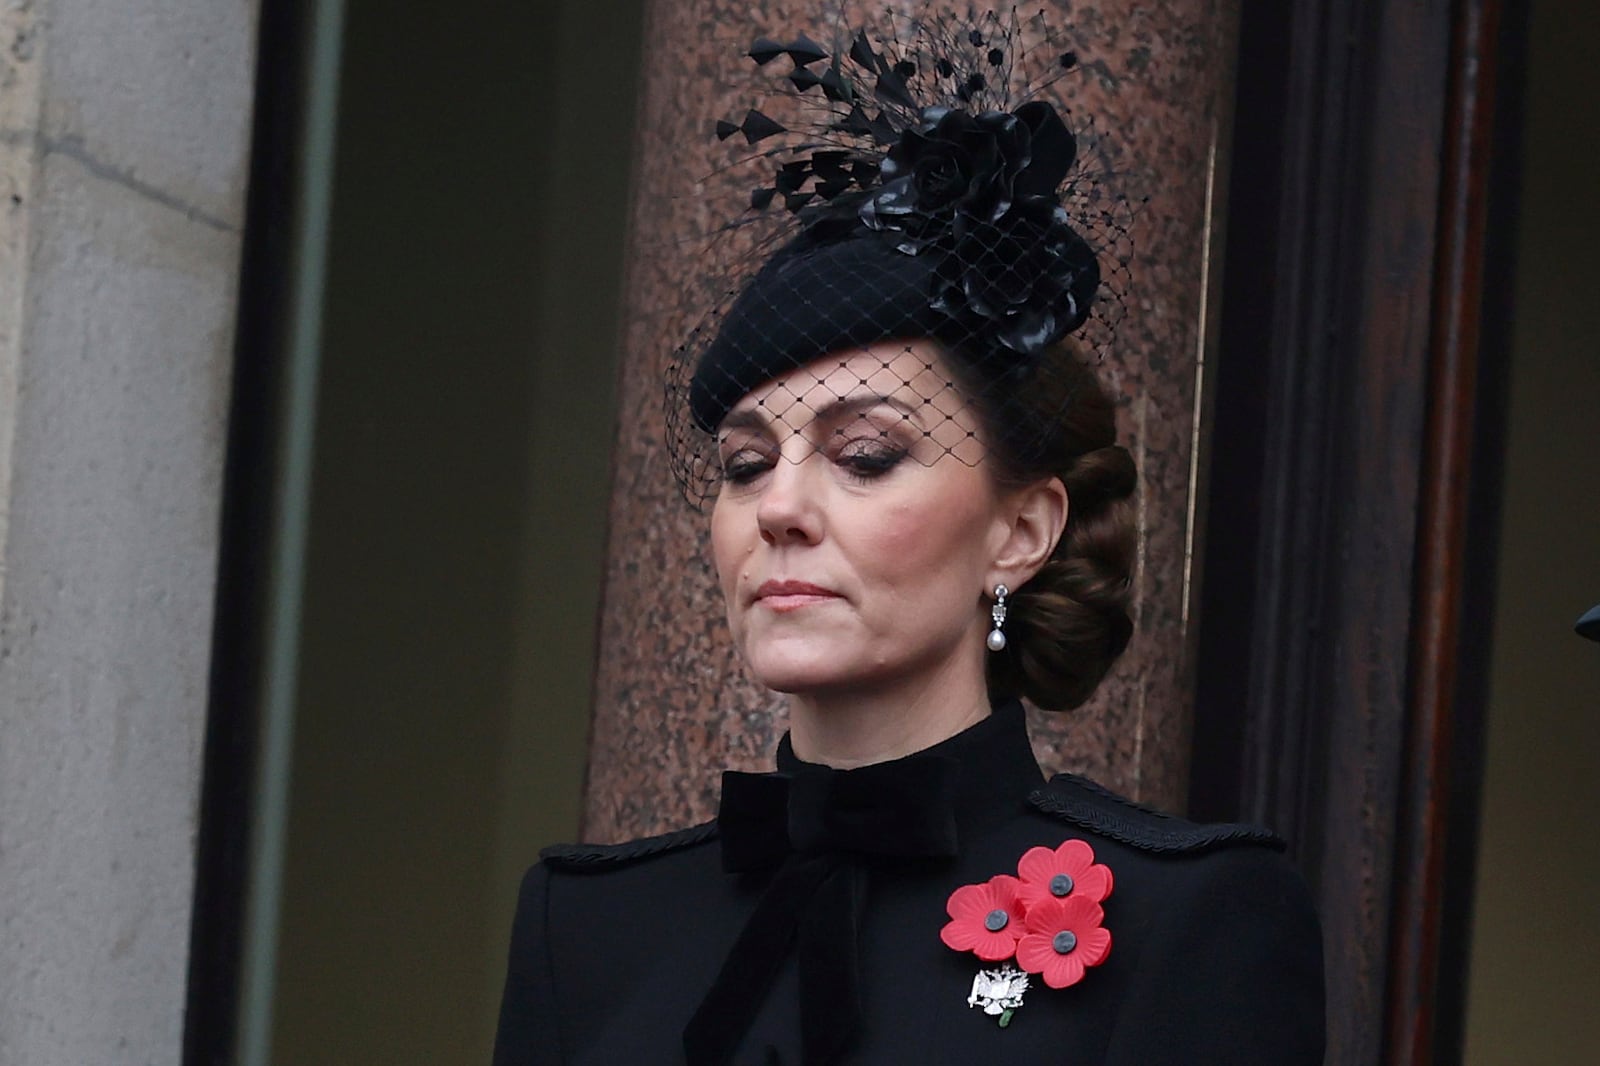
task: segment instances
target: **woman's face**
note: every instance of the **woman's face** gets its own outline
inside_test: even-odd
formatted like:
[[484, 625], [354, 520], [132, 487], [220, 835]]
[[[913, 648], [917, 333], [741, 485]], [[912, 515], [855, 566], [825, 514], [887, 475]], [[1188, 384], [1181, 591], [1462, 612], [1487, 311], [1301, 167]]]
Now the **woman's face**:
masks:
[[948, 676], [946, 669], [982, 672], [987, 616], [982, 601], [995, 556], [1009, 536], [999, 494], [984, 464], [976, 417], [957, 392], [933, 344], [890, 342], [834, 360], [821, 360], [765, 384], [742, 399], [718, 429], [724, 480], [712, 512], [712, 546], [734, 640], [758, 680], [776, 690], [793, 693], [845, 688], [867, 691], [914, 677]]

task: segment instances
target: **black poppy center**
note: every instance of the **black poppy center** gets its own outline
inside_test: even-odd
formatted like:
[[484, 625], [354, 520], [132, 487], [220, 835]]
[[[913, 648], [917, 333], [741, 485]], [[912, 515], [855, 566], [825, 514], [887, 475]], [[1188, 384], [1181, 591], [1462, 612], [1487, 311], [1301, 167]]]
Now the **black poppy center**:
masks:
[[1070, 875], [1063, 873], [1059, 873], [1053, 877], [1049, 883], [1050, 892], [1057, 897], [1066, 897], [1073, 891], [1074, 882]]
[[991, 932], [997, 932], [1005, 928], [1010, 919], [1009, 913], [1003, 909], [994, 909], [987, 914], [984, 923], [987, 930]]
[[1053, 936], [1052, 945], [1055, 952], [1064, 955], [1068, 954], [1075, 949], [1077, 941], [1075, 933], [1070, 930], [1062, 930]]

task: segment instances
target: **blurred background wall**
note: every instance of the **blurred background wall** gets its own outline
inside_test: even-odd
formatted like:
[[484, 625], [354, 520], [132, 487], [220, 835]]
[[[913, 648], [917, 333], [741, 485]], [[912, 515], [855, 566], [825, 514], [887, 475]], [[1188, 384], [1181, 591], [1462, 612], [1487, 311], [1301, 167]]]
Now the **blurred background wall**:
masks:
[[1600, 123], [1590, 102], [1600, 96], [1600, 70], [1591, 59], [1600, 45], [1600, 21], [1591, 5], [1559, 0], [1538, 0], [1532, 5], [1523, 136], [1524, 154], [1497, 600], [1494, 639], [1466, 1036], [1466, 1061], [1473, 1066], [1527, 1062], [1575, 1064], [1593, 1061], [1600, 1035], [1600, 849], [1592, 826], [1600, 800], [1600, 647], [1572, 635], [1571, 626], [1581, 612], [1600, 600], [1600, 298], [1600, 199]]
[[613, 380], [642, 5], [640, 0], [506, 4], [468, 0], [444, 6], [348, 0], [346, 12], [304, 611], [274, 1013], [273, 1062], [298, 1065], [487, 1063], [517, 881], [542, 844], [575, 837], [590, 705], [589, 686], [614, 421]]

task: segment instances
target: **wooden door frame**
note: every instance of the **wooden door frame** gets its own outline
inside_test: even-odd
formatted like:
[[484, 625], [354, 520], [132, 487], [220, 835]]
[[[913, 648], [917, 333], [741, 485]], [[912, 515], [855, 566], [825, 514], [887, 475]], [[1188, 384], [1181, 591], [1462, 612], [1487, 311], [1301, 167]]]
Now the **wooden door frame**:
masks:
[[1243, 3], [1201, 598], [1191, 812], [1202, 817], [1262, 820], [1288, 835], [1322, 906], [1329, 995], [1329, 1063], [1399, 1065], [1458, 1060], [1471, 902], [1488, 634], [1483, 619], [1492, 593], [1506, 364], [1525, 2], [1496, 0], [1247, 0]]

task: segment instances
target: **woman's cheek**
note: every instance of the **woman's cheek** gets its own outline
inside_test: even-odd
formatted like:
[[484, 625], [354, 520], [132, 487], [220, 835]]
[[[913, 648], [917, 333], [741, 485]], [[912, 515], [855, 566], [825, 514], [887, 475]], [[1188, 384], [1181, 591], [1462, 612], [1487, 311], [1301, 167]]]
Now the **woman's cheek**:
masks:
[[940, 552], [931, 533], [939, 528], [936, 515], [921, 508], [902, 506], [891, 511], [867, 527], [867, 535], [870, 539], [872, 556], [883, 570], [890, 572], [909, 569], [916, 570], [921, 569], [929, 557], [936, 557]]
[[932, 575], [929, 568], [956, 565], [974, 535], [961, 500], [929, 499], [921, 506], [900, 508], [878, 526], [875, 555], [894, 572], [905, 574], [925, 580]]

